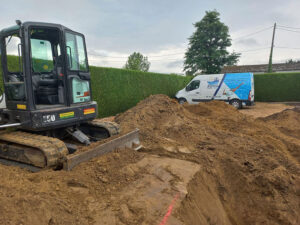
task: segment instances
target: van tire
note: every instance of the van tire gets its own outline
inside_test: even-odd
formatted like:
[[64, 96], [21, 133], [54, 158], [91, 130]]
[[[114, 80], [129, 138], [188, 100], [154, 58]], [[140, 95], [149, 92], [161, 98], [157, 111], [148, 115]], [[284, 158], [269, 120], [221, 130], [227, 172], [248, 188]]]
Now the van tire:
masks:
[[188, 101], [184, 98], [179, 98], [178, 101], [179, 104], [183, 104]]
[[234, 99], [229, 102], [230, 104], [231, 105], [237, 109], [241, 109], [242, 108], [242, 104], [240, 100], [236, 99]]

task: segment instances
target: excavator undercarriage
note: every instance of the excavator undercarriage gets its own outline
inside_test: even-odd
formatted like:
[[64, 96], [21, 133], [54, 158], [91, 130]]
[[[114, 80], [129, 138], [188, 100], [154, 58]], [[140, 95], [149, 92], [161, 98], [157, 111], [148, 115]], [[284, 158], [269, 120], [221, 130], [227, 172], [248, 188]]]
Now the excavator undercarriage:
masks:
[[[38, 171], [47, 168], [70, 170], [81, 162], [87, 161], [95, 157], [112, 151], [116, 149], [131, 148], [137, 150], [141, 147], [139, 142], [138, 129], [135, 130], [124, 135], [119, 135], [119, 126], [113, 122], [104, 122], [95, 120], [87, 123], [82, 126], [88, 133], [84, 133], [80, 130], [76, 128], [77, 135], [84, 136], [89, 139], [81, 140], [81, 144], [76, 143], [75, 140], [74, 135], [65, 136], [63, 140], [39, 134], [22, 131], [2, 131], [0, 134], [0, 162], [7, 165], [14, 165], [28, 169], [32, 171]], [[91, 141], [99, 141], [111, 137], [107, 141], [88, 150], [77, 153], [77, 149], [85, 145], [89, 145]]]

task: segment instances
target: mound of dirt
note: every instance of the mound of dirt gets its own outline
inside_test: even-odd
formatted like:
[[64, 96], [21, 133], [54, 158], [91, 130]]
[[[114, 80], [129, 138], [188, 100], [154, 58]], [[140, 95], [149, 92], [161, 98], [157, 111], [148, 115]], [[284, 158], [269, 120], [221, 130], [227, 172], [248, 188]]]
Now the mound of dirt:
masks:
[[[234, 116], [230, 116], [231, 119], [236, 120], [244, 118], [246, 117], [241, 114], [237, 113], [236, 109], [222, 102], [211, 102], [200, 105], [202, 106], [188, 105], [182, 106], [172, 99], [164, 95], [154, 95], [142, 101], [136, 106], [115, 118], [116, 122], [120, 124], [124, 133], [136, 128], [140, 128], [140, 136], [144, 146], [150, 149], [158, 149], [162, 148], [174, 152], [188, 152], [208, 142], [207, 139], [211, 139], [211, 142], [218, 142], [215, 132], [223, 136], [222, 132], [217, 131], [217, 124], [212, 120], [220, 120], [219, 115], [223, 113], [227, 115], [231, 115], [235, 113], [238, 117]], [[230, 124], [229, 118], [227, 118], [226, 124]], [[222, 113], [218, 111], [222, 107]]]
[[186, 224], [298, 224], [300, 207], [300, 160], [299, 155], [300, 141], [282, 133], [273, 124], [244, 115], [229, 105], [223, 102], [215, 102], [201, 103], [197, 105], [180, 105], [175, 101], [163, 95], [154, 95], [141, 102], [135, 107], [115, 118], [126, 132], [137, 126], [141, 132], [141, 139], [145, 147], [144, 152], [195, 162], [202, 167], [190, 183], [188, 193], [176, 215]]
[[164, 95], [154, 95], [144, 100], [131, 109], [119, 115], [114, 119], [120, 124], [124, 133], [136, 128], [140, 128], [140, 137], [144, 148], [140, 153], [127, 149], [114, 152], [81, 164], [72, 171], [45, 171], [33, 173], [17, 168], [0, 165], [1, 184], [0, 193], [0, 224], [52, 225], [57, 224], [106, 224], [129, 225], [170, 224], [178, 225], [245, 224], [300, 224], [299, 214], [300, 210], [300, 136], [292, 135], [300, 125], [297, 115], [300, 115], [297, 110], [283, 112], [265, 119], [257, 119], [243, 114], [226, 103], [216, 101], [194, 105], [180, 105], [175, 101]]
[[299, 118], [300, 112], [300, 108], [296, 107], [297, 108], [289, 109], [285, 110], [279, 113], [274, 114], [264, 118], [261, 118], [261, 120], [269, 123], [274, 125], [278, 128], [285, 134], [293, 137], [300, 138], [300, 116]]
[[[135, 167], [130, 172], [126, 166], [140, 161], [143, 157], [136, 152], [129, 150], [125, 150], [120, 153], [112, 153], [80, 165], [70, 172], [62, 171], [53, 171], [49, 170], [33, 173], [17, 168], [0, 165], [1, 180], [0, 191], [0, 200], [2, 203], [0, 206], [0, 224], [14, 225], [19, 224], [30, 225], [59, 224], [99, 224], [99, 214], [105, 209], [109, 208], [111, 211], [119, 209], [119, 204], [111, 200], [111, 196], [119, 193], [123, 188], [140, 179], [145, 169]], [[105, 215], [101, 219], [106, 220]], [[111, 218], [111, 214], [106, 217]]]

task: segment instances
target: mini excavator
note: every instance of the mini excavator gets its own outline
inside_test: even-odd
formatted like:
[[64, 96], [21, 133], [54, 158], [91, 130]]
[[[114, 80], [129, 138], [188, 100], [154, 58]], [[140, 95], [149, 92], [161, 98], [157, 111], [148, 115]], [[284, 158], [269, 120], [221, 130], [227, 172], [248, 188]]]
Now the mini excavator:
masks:
[[[92, 101], [91, 82], [85, 40], [84, 35], [58, 24], [35, 22], [22, 22], [17, 20], [15, 25], [0, 31], [0, 39], [1, 70], [3, 79], [3, 92], [0, 98], [0, 162], [9, 165], [15, 165], [35, 171], [46, 168], [71, 170], [75, 166], [94, 157], [101, 155], [119, 148], [127, 147], [136, 149], [140, 148], [138, 133], [138, 129], [121, 136], [119, 125], [113, 122], [104, 122], [96, 119], [98, 111], [97, 102]], [[77, 145], [73, 142], [83, 145], [88, 145], [92, 142], [98, 141], [110, 137], [104, 144], [94, 145], [89, 150], [76, 154]]]

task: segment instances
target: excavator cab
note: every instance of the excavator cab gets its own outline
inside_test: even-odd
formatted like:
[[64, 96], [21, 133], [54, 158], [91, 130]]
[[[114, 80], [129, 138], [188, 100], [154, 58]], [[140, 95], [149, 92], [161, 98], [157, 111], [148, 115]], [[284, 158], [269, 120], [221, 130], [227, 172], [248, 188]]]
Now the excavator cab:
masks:
[[91, 94], [90, 75], [85, 40], [84, 35], [58, 24], [34, 22], [28, 22], [22, 23], [17, 20], [17, 25], [4, 29], [0, 33], [1, 63], [5, 96], [1, 105], [2, 106], [1, 121], [5, 121], [5, 123], [20, 123], [23, 129], [32, 130], [47, 130], [74, 124], [94, 119], [97, 114], [97, 104], [91, 100]]

